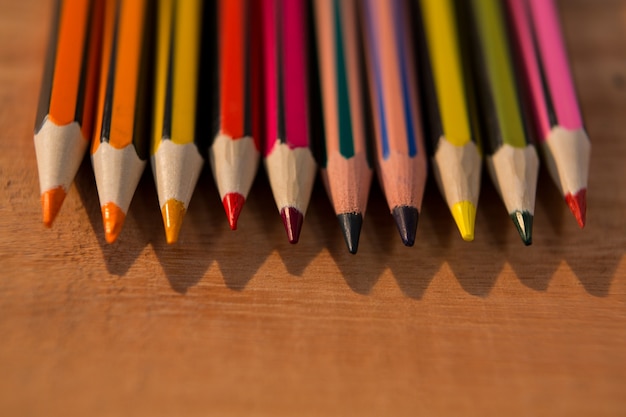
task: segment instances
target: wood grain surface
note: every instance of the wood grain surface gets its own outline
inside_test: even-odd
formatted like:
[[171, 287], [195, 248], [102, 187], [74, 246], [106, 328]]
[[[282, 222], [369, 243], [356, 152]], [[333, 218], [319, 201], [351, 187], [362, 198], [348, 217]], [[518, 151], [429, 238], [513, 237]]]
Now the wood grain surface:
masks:
[[415, 416], [626, 416], [626, 33], [626, 0], [563, 0], [559, 2], [575, 78], [593, 148], [588, 197], [588, 226], [581, 232], [543, 169], [540, 177], [533, 246], [524, 248], [492, 185], [484, 177], [478, 211], [475, 243], [463, 242], [433, 181], [428, 183], [416, 247], [403, 247], [379, 188], [372, 190], [358, 256], [348, 254], [328, 200], [318, 180], [298, 246], [289, 246], [264, 173], [256, 180], [235, 232], [230, 231], [209, 171], [203, 172], [177, 245], [166, 246], [152, 177], [144, 174], [119, 241], [109, 246], [104, 241], [95, 184], [89, 161], [85, 160], [52, 230], [41, 226], [33, 128], [52, 4], [51, 0], [1, 0], [0, 15], [0, 416]]

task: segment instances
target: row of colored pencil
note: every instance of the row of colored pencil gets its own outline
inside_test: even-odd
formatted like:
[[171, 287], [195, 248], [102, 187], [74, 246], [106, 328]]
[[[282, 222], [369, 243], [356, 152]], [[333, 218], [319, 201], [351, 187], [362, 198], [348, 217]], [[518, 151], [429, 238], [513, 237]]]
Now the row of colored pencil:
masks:
[[489, 173], [524, 243], [530, 245], [539, 162], [534, 143], [538, 143], [550, 172], [580, 226], [584, 227], [590, 143], [584, 130], [553, 0], [221, 0], [213, 2], [198, 0], [59, 0], [56, 7], [35, 130], [35, 142], [41, 186], [44, 223], [50, 227], [74, 178], [89, 142], [107, 242], [116, 241], [143, 170], [150, 158], [168, 243], [175, 243], [205, 159], [209, 161], [231, 229], [236, 230], [238, 218], [263, 156], [269, 181], [290, 242], [297, 243], [319, 164], [325, 185], [351, 253], [356, 253], [374, 166], [404, 245], [413, 246], [430, 158], [437, 183], [464, 240], [473, 241], [483, 153]]

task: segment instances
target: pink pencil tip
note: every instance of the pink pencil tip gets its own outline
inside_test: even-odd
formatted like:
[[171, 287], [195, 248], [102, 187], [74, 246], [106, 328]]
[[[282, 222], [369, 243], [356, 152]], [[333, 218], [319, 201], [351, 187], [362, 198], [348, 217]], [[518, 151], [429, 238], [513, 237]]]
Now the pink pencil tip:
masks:
[[292, 207], [286, 207], [281, 209], [281, 212], [280, 212], [287, 235], [288, 239], [290, 243], [294, 244], [298, 242], [303, 222], [304, 217], [302, 213], [296, 209]]
[[566, 194], [565, 199], [571, 212], [573, 213], [581, 229], [585, 227], [586, 221], [586, 188], [583, 188], [575, 194]]
[[231, 230], [237, 230], [237, 222], [243, 206], [245, 200], [244, 196], [238, 193], [227, 193], [223, 199], [223, 206], [226, 213]]

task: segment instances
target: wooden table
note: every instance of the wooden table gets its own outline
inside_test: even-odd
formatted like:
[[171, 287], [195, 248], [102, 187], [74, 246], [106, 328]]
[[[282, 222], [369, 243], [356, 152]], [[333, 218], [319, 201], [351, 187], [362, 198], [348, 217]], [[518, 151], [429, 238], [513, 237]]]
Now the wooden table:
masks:
[[5, 416], [319, 416], [463, 416], [626, 416], [626, 76], [626, 0], [561, 0], [560, 5], [575, 76], [593, 148], [589, 189], [588, 227], [580, 231], [545, 172], [540, 175], [533, 247], [524, 248], [490, 181], [483, 181], [475, 243], [463, 243], [433, 182], [429, 182], [415, 248], [403, 248], [378, 187], [373, 190], [357, 257], [348, 254], [323, 189], [317, 184], [299, 245], [288, 245], [264, 173], [256, 181], [236, 232], [229, 231], [210, 173], [203, 173], [177, 246], [165, 244], [154, 186], [148, 171], [139, 187], [118, 244], [104, 243], [94, 178], [86, 159], [52, 230], [42, 227], [32, 133], [52, 1], [0, 0], [0, 336], [0, 415]]

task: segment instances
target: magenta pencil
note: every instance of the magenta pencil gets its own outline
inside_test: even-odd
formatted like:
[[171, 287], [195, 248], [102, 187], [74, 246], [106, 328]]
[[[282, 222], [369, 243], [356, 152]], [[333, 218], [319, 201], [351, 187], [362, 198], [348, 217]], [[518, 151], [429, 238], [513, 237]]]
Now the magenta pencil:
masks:
[[553, 0], [509, 0], [508, 4], [516, 40], [526, 91], [527, 104], [533, 119], [533, 123], [540, 146], [551, 176], [559, 188], [580, 227], [584, 227], [586, 220], [586, 194], [591, 144], [585, 130], [563, 41], [557, 11]]
[[307, 49], [306, 2], [302, 0], [268, 0], [263, 9], [264, 58], [266, 129], [264, 153], [265, 165], [274, 197], [290, 242], [297, 243], [305, 214], [308, 206], [317, 168], [310, 147], [307, 80]]

